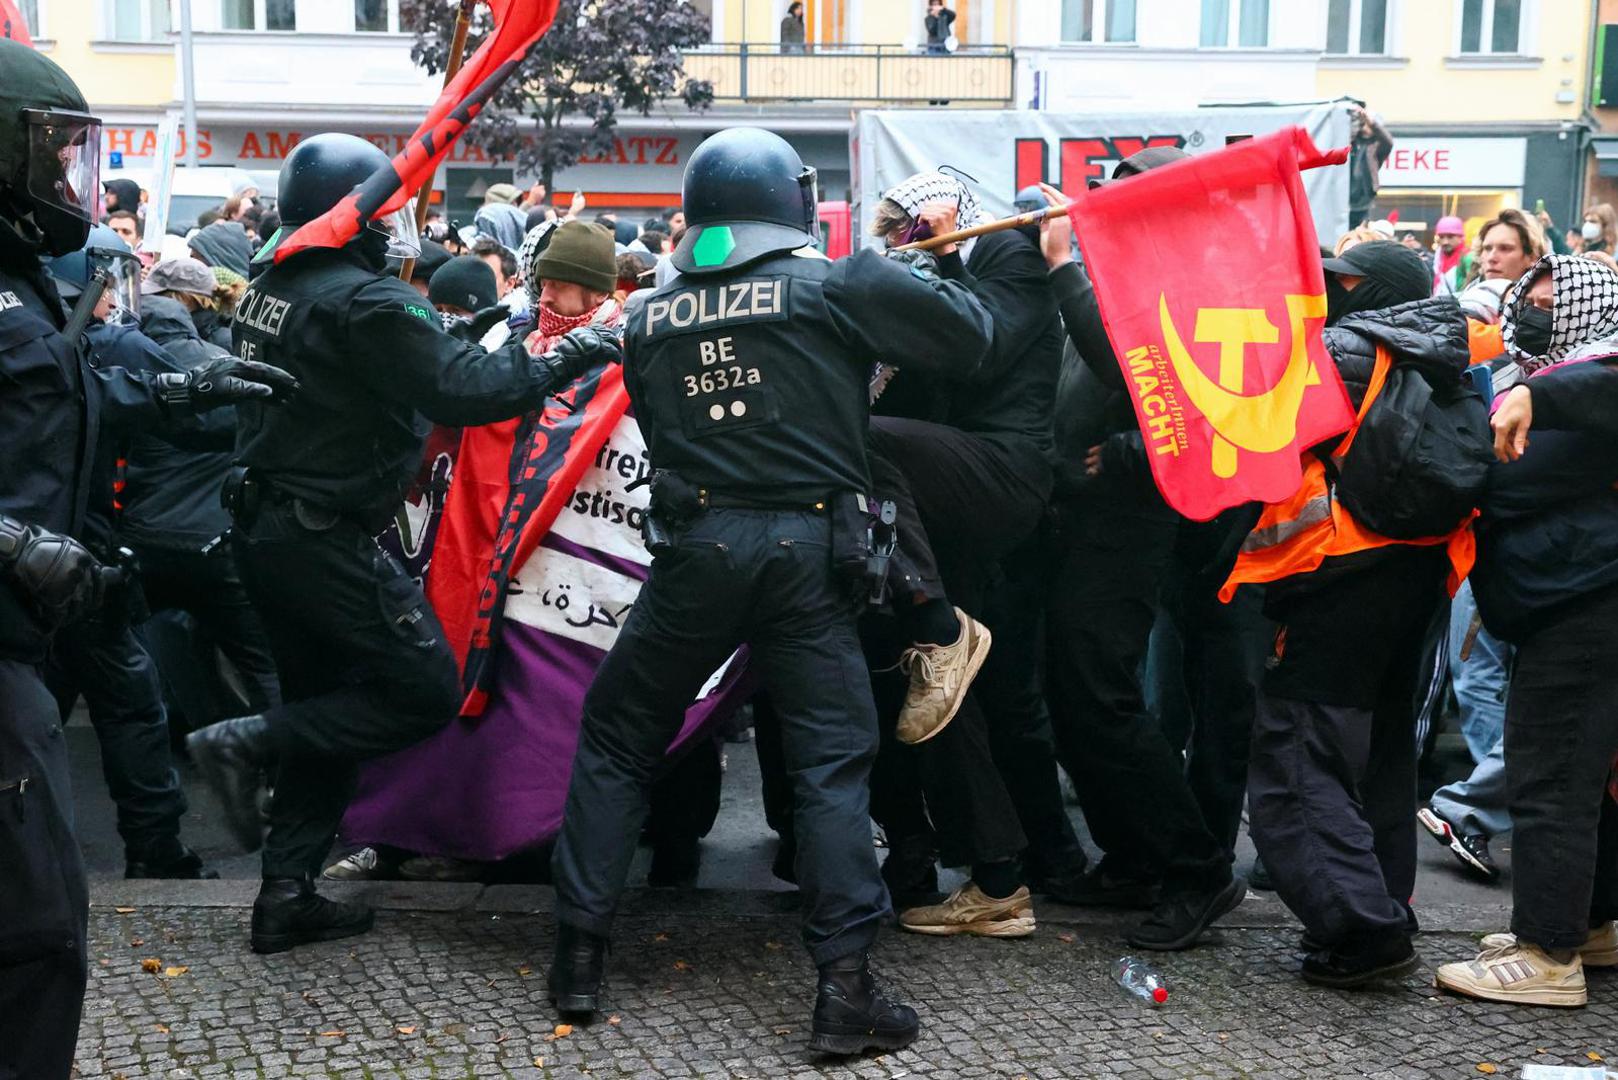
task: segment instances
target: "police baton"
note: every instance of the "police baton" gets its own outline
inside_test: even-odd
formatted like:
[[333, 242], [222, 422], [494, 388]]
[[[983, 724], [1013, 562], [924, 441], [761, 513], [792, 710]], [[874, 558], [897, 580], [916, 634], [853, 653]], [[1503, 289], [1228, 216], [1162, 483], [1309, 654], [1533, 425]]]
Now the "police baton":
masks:
[[[459, 8], [450, 45], [443, 84], [447, 88], [461, 67], [463, 62], [473, 9], [476, 5], [476, 0], [460, 0]], [[436, 180], [436, 168], [425, 182], [415, 208], [417, 234], [419, 238], [424, 231], [432, 193]], [[417, 260], [413, 257], [403, 260], [399, 277], [407, 283], [411, 280]]]
[[1044, 221], [1068, 216], [1069, 207], [1064, 204], [993, 221], [899, 246], [891, 249], [895, 251], [919, 250], [929, 251], [941, 246], [962, 241], [976, 237], [1031, 225], [1036, 225]]
[[111, 282], [111, 275], [103, 268], [94, 272], [73, 309], [62, 334], [69, 344], [75, 347], [85, 331], [95, 309], [104, 295]]

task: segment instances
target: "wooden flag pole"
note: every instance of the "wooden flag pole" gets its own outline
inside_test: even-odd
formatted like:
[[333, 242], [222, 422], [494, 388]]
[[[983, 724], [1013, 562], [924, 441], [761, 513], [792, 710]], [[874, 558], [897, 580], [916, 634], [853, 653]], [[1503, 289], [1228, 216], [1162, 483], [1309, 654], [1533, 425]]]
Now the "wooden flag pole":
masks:
[[897, 251], [920, 250], [927, 251], [945, 245], [980, 236], [1039, 223], [1045, 220], [1069, 216], [1068, 205], [1060, 205], [990, 222], [904, 245], [891, 249]]
[[[473, 11], [477, 0], [460, 0], [459, 8], [448, 55], [448, 61], [444, 77], [444, 85], [446, 89], [462, 66]], [[415, 212], [418, 237], [423, 233], [430, 206], [430, 197], [436, 181], [436, 168], [427, 180], [418, 196]], [[413, 275], [416, 259], [408, 258], [403, 263], [400, 273], [401, 280], [408, 283]]]

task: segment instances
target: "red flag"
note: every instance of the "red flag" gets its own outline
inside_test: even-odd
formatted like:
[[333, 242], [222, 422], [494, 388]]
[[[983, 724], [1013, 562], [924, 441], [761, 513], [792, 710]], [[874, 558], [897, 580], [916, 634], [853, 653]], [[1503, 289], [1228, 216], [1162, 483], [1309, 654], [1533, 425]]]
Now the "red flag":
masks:
[[33, 42], [29, 33], [26, 20], [11, 0], [0, 0], [0, 38], [7, 38], [32, 48]]
[[555, 18], [559, 0], [488, 0], [495, 27], [447, 86], [401, 153], [323, 216], [300, 227], [278, 246], [273, 257], [277, 263], [297, 252], [318, 247], [339, 248], [357, 235], [365, 222], [399, 210], [425, 184], [462, 133], [496, 91], [513, 74]]
[[1157, 486], [1170, 506], [1192, 520], [1206, 520], [1245, 501], [1279, 501], [1293, 493], [1303, 478], [1299, 452], [1347, 429], [1355, 416], [1337, 369], [1325, 353], [1321, 333], [1326, 311], [1324, 275], [1300, 169], [1345, 162], [1347, 149], [1321, 154], [1301, 128], [1293, 127], [1081, 193], [1069, 210], [1097, 293], [1101, 314], [1131, 395]]

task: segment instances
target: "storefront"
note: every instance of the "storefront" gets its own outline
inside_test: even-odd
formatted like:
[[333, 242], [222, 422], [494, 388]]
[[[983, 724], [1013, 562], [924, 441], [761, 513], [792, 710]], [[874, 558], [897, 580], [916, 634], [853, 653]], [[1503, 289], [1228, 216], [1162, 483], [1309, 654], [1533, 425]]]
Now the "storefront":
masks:
[[1520, 207], [1534, 213], [1542, 204], [1556, 222], [1565, 223], [1577, 213], [1580, 138], [1577, 131], [1450, 132], [1408, 127], [1392, 129], [1396, 145], [1383, 166], [1373, 217], [1393, 219], [1400, 230], [1413, 230], [1428, 244], [1439, 217], [1456, 215], [1466, 222], [1468, 237], [1504, 207]]
[[[556, 174], [552, 199], [565, 208], [575, 190], [584, 192], [590, 211], [616, 209], [637, 220], [679, 206], [683, 172], [689, 156], [708, 134], [707, 130], [638, 128], [626, 122], [620, 125], [612, 150]], [[198, 129], [197, 158], [200, 166], [230, 166], [268, 177], [308, 131], [271, 124], [242, 126], [211, 124], [204, 119]], [[456, 146], [438, 176], [433, 199], [454, 220], [469, 221], [490, 185], [505, 182], [525, 187], [536, 178], [518, 172], [511, 162], [495, 162], [479, 149], [465, 142]], [[150, 190], [157, 142], [156, 127], [111, 125], [104, 129], [102, 179], [128, 176]], [[846, 199], [849, 183], [848, 139], [841, 133], [781, 131], [820, 172], [822, 198]], [[401, 150], [408, 132], [380, 130], [359, 124], [340, 129], [370, 140], [391, 155]], [[175, 149], [177, 157], [184, 154], [183, 144]]]

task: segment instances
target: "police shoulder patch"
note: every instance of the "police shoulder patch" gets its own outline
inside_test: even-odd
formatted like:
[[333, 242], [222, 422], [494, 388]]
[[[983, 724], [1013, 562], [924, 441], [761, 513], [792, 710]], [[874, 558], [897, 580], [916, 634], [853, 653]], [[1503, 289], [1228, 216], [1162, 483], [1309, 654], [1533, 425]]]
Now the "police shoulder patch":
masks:
[[436, 315], [430, 308], [418, 303], [406, 301], [402, 305], [406, 312], [429, 323], [435, 323], [439, 321]]

